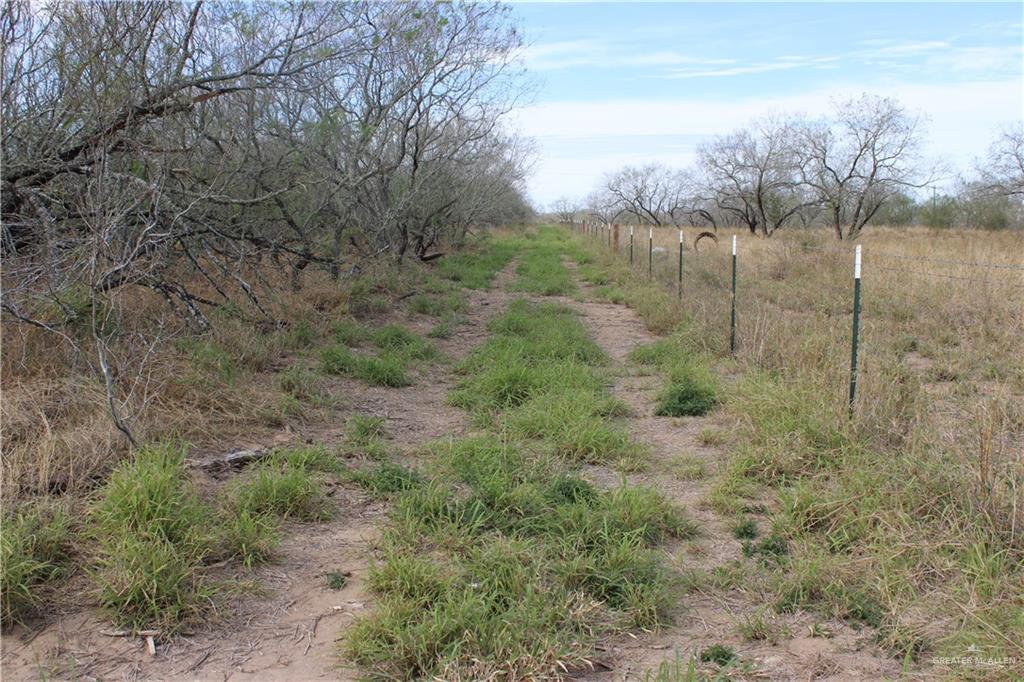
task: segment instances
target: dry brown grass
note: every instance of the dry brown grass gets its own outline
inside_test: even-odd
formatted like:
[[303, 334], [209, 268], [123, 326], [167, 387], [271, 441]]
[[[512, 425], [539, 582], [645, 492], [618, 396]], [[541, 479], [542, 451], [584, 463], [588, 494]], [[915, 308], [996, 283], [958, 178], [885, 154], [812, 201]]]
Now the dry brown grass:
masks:
[[[260, 299], [273, 321], [227, 309], [211, 312], [211, 330], [199, 335], [189, 330], [181, 319], [170, 317], [161, 299], [145, 290], [124, 290], [110, 304], [117, 330], [111, 349], [120, 381], [119, 400], [137, 441], [143, 443], [172, 438], [197, 445], [221, 444], [302, 419], [311, 408], [289, 401], [279, 388], [275, 373], [293, 361], [297, 327], [318, 340], [327, 337], [334, 322], [371, 302], [370, 307], [409, 289], [417, 276], [412, 272], [396, 274], [384, 263], [371, 267], [354, 296], [351, 281], [333, 282], [323, 273], [304, 273], [301, 289], [293, 290], [283, 274], [270, 269], [260, 274]], [[43, 330], [5, 321], [2, 328], [2, 493], [8, 510], [20, 497], [87, 490], [97, 485], [129, 450], [129, 444], [110, 419], [103, 384], [94, 368], [95, 356], [87, 329], [73, 335], [82, 352], [74, 352], [70, 344]], [[204, 291], [201, 282], [196, 285], [197, 294], [214, 297], [215, 292]], [[159, 336], [160, 343], [152, 350], [149, 344]]]
[[[687, 229], [682, 308], [676, 303], [677, 231], [655, 229], [655, 244], [668, 250], [655, 260], [655, 287], [647, 279], [647, 229], [637, 230], [636, 265], [628, 269], [628, 242], [613, 262], [606, 246], [592, 245], [626, 291], [626, 298], [656, 331], [683, 323], [682, 344], [720, 356], [719, 369], [736, 377], [727, 404], [740, 442], [733, 462], [716, 486], [715, 508], [738, 508], [732, 500], [755, 484], [776, 488], [783, 502], [774, 522], [791, 537], [792, 551], [774, 579], [780, 598], [797, 598], [834, 614], [859, 614], [878, 628], [880, 641], [899, 654], [960, 656], [973, 643], [991, 657], [1013, 657], [1024, 664], [1024, 389], [1024, 233], [870, 228], [859, 241], [864, 253], [860, 370], [855, 418], [847, 418], [852, 299], [853, 244], [837, 242], [824, 233], [791, 230], [767, 240], [738, 232], [738, 353], [728, 356], [730, 244], [733, 231], [723, 230], [717, 248], [704, 240], [698, 253], [691, 248], [695, 231]], [[972, 677], [1005, 674], [1006, 667], [985, 671], [951, 670]]]

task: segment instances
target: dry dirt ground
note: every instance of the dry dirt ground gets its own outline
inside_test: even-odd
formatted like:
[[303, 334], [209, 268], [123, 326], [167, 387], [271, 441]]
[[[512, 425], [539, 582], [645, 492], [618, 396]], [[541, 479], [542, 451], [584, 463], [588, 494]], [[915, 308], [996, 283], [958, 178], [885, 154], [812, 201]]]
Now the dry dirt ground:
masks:
[[[871, 631], [854, 629], [842, 622], [822, 619], [803, 612], [780, 615], [743, 588], [697, 591], [683, 599], [675, 624], [659, 632], [617, 638], [604, 644], [599, 669], [582, 677], [596, 681], [643, 679], [645, 672], [656, 670], [662, 662], [683, 661], [683, 673], [690, 655], [716, 643], [731, 647], [747, 665], [730, 673], [737, 678], [783, 680], [867, 680], [894, 679], [900, 676], [901, 664], [872, 643]], [[656, 396], [662, 380], [627, 361], [631, 349], [656, 340], [633, 310], [621, 305], [593, 302], [588, 286], [582, 286], [583, 301], [574, 303], [596, 342], [612, 358], [618, 371], [613, 393], [633, 409], [628, 421], [633, 437], [651, 447], [651, 460], [645, 472], [627, 475], [628, 482], [653, 487], [688, 514], [703, 530], [698, 538], [667, 548], [672, 563], [681, 570], [695, 568], [707, 571], [742, 557], [741, 543], [731, 533], [732, 520], [721, 517], [704, 504], [715, 472], [726, 456], [722, 447], [702, 444], [701, 432], [720, 433], [729, 426], [717, 415], [678, 418], [654, 416]], [[737, 629], [749, 618], [766, 617], [775, 633], [767, 640], [745, 641]], [[621, 474], [603, 467], [588, 466], [583, 473], [596, 485], [613, 486], [621, 480]], [[696, 459], [703, 463], [706, 475], [693, 481], [679, 474]], [[817, 624], [830, 637], [811, 637], [811, 626]]]
[[[159, 642], [156, 656], [148, 655], [144, 640], [109, 636], [110, 626], [95, 609], [71, 609], [31, 632], [15, 631], [2, 637], [3, 680], [77, 679], [84, 680], [276, 680], [356, 679], [358, 673], [339, 660], [337, 642], [354, 619], [374, 605], [364, 582], [387, 507], [353, 487], [339, 484], [331, 490], [337, 514], [328, 522], [287, 526], [277, 559], [253, 571], [236, 571], [218, 576], [242, 586], [227, 603], [219, 603], [220, 616], [212, 626]], [[822, 622], [807, 614], [771, 616], [777, 635], [774, 641], [745, 642], [736, 631], [747, 615], [769, 613], [751, 594], [742, 589], [690, 594], [680, 606], [677, 624], [659, 632], [612, 639], [602, 644], [594, 671], [579, 677], [595, 681], [640, 679], [663, 661], [683, 657], [713, 643], [731, 645], [750, 666], [744, 677], [783, 680], [875, 680], [900, 676], [898, 663], [871, 645], [869, 633], [855, 631], [840, 622]], [[679, 419], [652, 416], [659, 377], [644, 374], [626, 361], [630, 349], [653, 340], [636, 314], [624, 306], [594, 302], [585, 286], [580, 297], [555, 299], [574, 307], [617, 368], [614, 392], [633, 409], [629, 425], [635, 437], [651, 446], [652, 460], [646, 472], [629, 475], [630, 482], [653, 486], [686, 511], [704, 529], [701, 537], [666, 549], [678, 568], [721, 566], [741, 556], [740, 543], [732, 537], [728, 521], [703, 506], [710, 479], [724, 454], [718, 447], [701, 445], [700, 431], [724, 427], [714, 416]], [[343, 413], [363, 413], [386, 418], [386, 432], [397, 455], [412, 458], [423, 441], [463, 432], [469, 427], [464, 413], [446, 404], [446, 396], [454, 381], [448, 362], [428, 366], [412, 386], [400, 389], [375, 388], [342, 378], [330, 379], [326, 388], [343, 403]], [[472, 293], [466, 321], [451, 338], [437, 342], [446, 357], [457, 360], [487, 337], [486, 324], [517, 296], [506, 291], [514, 276], [513, 264], [497, 276], [494, 290]], [[246, 448], [299, 441], [331, 444], [344, 438], [344, 423], [281, 434], [272, 442], [238, 443]], [[620, 473], [601, 467], [586, 467], [583, 474], [596, 484], [610, 487], [621, 481]], [[705, 478], [686, 480], [677, 474], [681, 458], [700, 459], [708, 472]], [[390, 319], [423, 334], [432, 326], [428, 318], [398, 313]], [[333, 570], [349, 574], [343, 590], [329, 590], [324, 575]], [[809, 625], [818, 622], [833, 634], [828, 638], [809, 636]], [[196, 452], [199, 461], [212, 453]]]

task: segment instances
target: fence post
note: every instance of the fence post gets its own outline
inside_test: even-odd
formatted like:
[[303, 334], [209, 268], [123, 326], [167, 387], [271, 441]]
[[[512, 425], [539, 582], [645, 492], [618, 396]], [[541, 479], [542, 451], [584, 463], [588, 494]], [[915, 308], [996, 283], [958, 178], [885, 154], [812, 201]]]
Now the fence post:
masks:
[[737, 237], [733, 234], [732, 245], [732, 271], [731, 294], [731, 313], [730, 336], [730, 352], [735, 355], [736, 345], [736, 294], [737, 272]]
[[649, 279], [653, 279], [653, 227], [649, 227], [649, 232], [649, 274]]
[[634, 228], [631, 224], [630, 228], [629, 243], [629, 261], [631, 268], [634, 263]]
[[683, 282], [683, 262], [684, 240], [682, 229], [679, 229], [678, 279], [678, 297], [679, 301], [682, 301]]
[[613, 228], [613, 255], [617, 255], [620, 251], [620, 242], [619, 225], [614, 223]]
[[856, 393], [859, 341], [861, 282], [861, 268], [862, 258], [861, 245], [857, 245], [855, 249], [854, 276], [854, 292], [852, 334], [851, 358], [849, 392], [849, 411], [851, 418], [854, 412]]

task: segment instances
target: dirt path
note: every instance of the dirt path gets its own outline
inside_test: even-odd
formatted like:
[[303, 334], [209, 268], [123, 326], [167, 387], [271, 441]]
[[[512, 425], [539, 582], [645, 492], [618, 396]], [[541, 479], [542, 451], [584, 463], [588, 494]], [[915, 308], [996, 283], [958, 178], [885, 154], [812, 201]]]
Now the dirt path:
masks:
[[[216, 579], [235, 586], [235, 595], [218, 603], [219, 618], [213, 625], [160, 642], [156, 656], [150, 656], [142, 639], [109, 636], [112, 626], [95, 608], [73, 609], [33, 632], [15, 631], [2, 637], [3, 680], [76, 679], [301, 681], [323, 679], [358, 679], [356, 671], [341, 666], [337, 643], [354, 620], [372, 606], [372, 597], [366, 589], [366, 575], [388, 506], [351, 485], [331, 485], [334, 515], [327, 523], [286, 525], [275, 560], [250, 571], [239, 570], [217, 574]], [[269, 442], [241, 442], [236, 447], [259, 448], [298, 442], [333, 444], [344, 442], [346, 416], [358, 413], [383, 417], [392, 454], [400, 460], [410, 458], [424, 442], [451, 434], [460, 434], [469, 426], [465, 413], [446, 404], [447, 395], [454, 382], [449, 361], [424, 366], [412, 386], [399, 389], [368, 386], [351, 378], [326, 377], [324, 389], [343, 403], [337, 421], [284, 432]], [[450, 338], [435, 341], [444, 356], [455, 362], [487, 337], [486, 325], [514, 296], [504, 290], [515, 274], [511, 263], [497, 277], [493, 290], [471, 292], [466, 318]], [[395, 322], [423, 335], [434, 325], [433, 318], [397, 311], [380, 322]], [[325, 573], [348, 573], [346, 585], [338, 591], [327, 588]], [[198, 485], [207, 488], [218, 484], [197, 468]], [[196, 461], [210, 457], [210, 452], [195, 452]]]
[[[674, 626], [637, 638], [624, 636], [605, 643], [601, 661], [608, 668], [583, 677], [595, 681], [643, 679], [645, 672], [656, 670], [663, 661], [683, 660], [683, 675], [688, 657], [715, 643], [731, 647], [747, 665], [729, 672], [736, 678], [787, 680], [875, 680], [899, 677], [900, 664], [871, 643], [870, 632], [854, 630], [843, 622], [817, 618], [809, 614], [778, 615], [741, 581], [737, 586], [720, 590], [706, 585], [685, 596]], [[646, 471], [626, 477], [630, 483], [654, 487], [683, 510], [702, 527], [702, 537], [668, 548], [678, 570], [696, 569], [707, 573], [720, 566], [727, 571], [742, 565], [742, 547], [731, 531], [732, 519], [723, 518], [704, 504], [714, 475], [726, 453], [711, 443], [714, 433], [727, 427], [720, 416], [675, 418], [654, 416], [655, 398], [662, 380], [627, 361], [632, 348], [655, 340], [636, 313], [625, 306], [592, 301], [591, 288], [583, 285], [583, 301], [564, 300], [578, 310], [597, 343], [612, 359], [617, 370], [613, 392], [633, 409], [628, 425], [635, 438], [651, 447], [652, 461]], [[737, 629], [748, 619], [766, 619], [772, 632], [767, 639], [751, 641], [742, 637]], [[613, 486], [622, 479], [619, 473], [603, 467], [589, 466], [583, 472], [596, 485]], [[829, 637], [809, 636], [814, 624]], [[705, 476], [695, 475], [703, 467]]]
[[[156, 657], [147, 655], [143, 641], [103, 635], [110, 626], [94, 609], [70, 612], [38, 632], [28, 643], [13, 635], [3, 637], [4, 679], [285, 680], [356, 679], [356, 672], [340, 664], [337, 643], [355, 618], [373, 605], [364, 581], [387, 507], [352, 486], [336, 485], [331, 490], [336, 512], [331, 522], [316, 524], [294, 524], [287, 527], [276, 560], [253, 571], [235, 571], [217, 577], [243, 587], [223, 608], [220, 623], [161, 643]], [[761, 679], [875, 680], [899, 675], [899, 664], [868, 643], [869, 635], [837, 622], [825, 622], [803, 613], [778, 617], [760, 603], [758, 593], [741, 584], [731, 588], [701, 587], [685, 597], [674, 625], [658, 633], [608, 640], [598, 658], [605, 668], [582, 676], [593, 681], [640, 679], [665, 660], [683, 659], [714, 643], [731, 646], [749, 666], [740, 675]], [[630, 482], [655, 487], [701, 525], [702, 537], [667, 548], [679, 570], [736, 566], [742, 546], [731, 534], [730, 522], [707, 508], [704, 501], [724, 452], [701, 434], [726, 427], [717, 416], [678, 419], [653, 416], [660, 378], [627, 362], [631, 349], [654, 340], [637, 315], [625, 306], [595, 302], [588, 287], [582, 286], [582, 299], [553, 298], [578, 310], [594, 338], [615, 364], [614, 394], [633, 408], [627, 423], [635, 438], [651, 446], [652, 460], [646, 471], [628, 476]], [[389, 440], [398, 458], [412, 458], [424, 441], [467, 430], [466, 414], [445, 404], [454, 379], [449, 363], [425, 366], [412, 386], [401, 389], [368, 387], [351, 379], [329, 378], [326, 389], [345, 402], [341, 415], [360, 413], [384, 417]], [[446, 356], [458, 360], [487, 337], [487, 322], [522, 294], [507, 292], [516, 267], [511, 263], [497, 275], [493, 290], [471, 292], [467, 319], [450, 338], [436, 342]], [[278, 441], [336, 443], [344, 439], [344, 418], [336, 422], [281, 435]], [[775, 634], [768, 640], [745, 641], [736, 630], [745, 618], [767, 614]], [[428, 317], [396, 312], [387, 319], [423, 334], [434, 324]], [[597, 485], [615, 486], [622, 474], [605, 467], [587, 466], [582, 473]], [[337, 570], [350, 574], [343, 590], [330, 591], [323, 574]], [[818, 622], [832, 637], [809, 637], [809, 627]]]

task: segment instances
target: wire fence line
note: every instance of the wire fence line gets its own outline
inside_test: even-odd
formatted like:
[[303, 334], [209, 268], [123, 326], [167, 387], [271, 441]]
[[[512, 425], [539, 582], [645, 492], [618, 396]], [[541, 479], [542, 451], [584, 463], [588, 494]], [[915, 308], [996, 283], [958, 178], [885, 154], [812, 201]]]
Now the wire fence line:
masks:
[[[828, 253], [850, 259], [851, 277], [848, 303], [840, 301], [823, 291], [830, 305], [823, 308], [816, 306], [797, 308], [785, 305], [762, 292], [759, 287], [744, 287], [743, 296], [786, 313], [799, 315], [816, 314], [832, 319], [842, 315], [850, 315], [849, 409], [853, 416], [856, 397], [860, 327], [861, 294], [860, 287], [862, 266], [865, 273], [882, 272], [910, 279], [960, 282], [981, 288], [1024, 290], [1024, 265], [904, 255], [852, 245], [848, 248], [802, 242], [795, 244], [775, 241], [759, 240], [758, 249], [769, 248], [759, 254], [772, 253], [789, 256], [803, 252]], [[693, 277], [695, 272], [703, 285], [731, 296], [729, 319], [729, 353], [736, 354], [737, 314], [737, 261], [743, 262], [743, 254], [736, 254], [736, 238], [732, 239], [732, 251], [705, 253], [694, 248], [684, 249], [683, 231], [679, 230], [678, 268], [675, 280], [680, 305], [689, 305], [684, 292], [684, 272]], [[672, 248], [656, 247], [653, 227], [646, 231], [628, 226], [620, 232], [619, 227], [582, 224], [578, 231], [594, 238], [594, 242], [605, 247], [614, 258], [622, 258], [628, 245], [630, 267], [646, 270], [649, 279], [662, 284], [674, 284], [663, 280], [667, 271], [664, 266], [673, 262]], [[894, 267], [890, 264], [912, 262], [942, 266], [948, 270], [941, 272], [931, 269]], [[964, 268], [977, 271], [976, 275], [949, 273], [949, 268]], [[1011, 281], [1017, 272], [1021, 273], [1021, 282]], [[828, 287], [827, 291], [839, 296], [839, 290]], [[1001, 277], [1009, 273], [1011, 280]], [[757, 265], [767, 265], [762, 259]], [[622, 244], [624, 236], [629, 244]], [[664, 244], [663, 230], [660, 241]]]
[[[1020, 264], [1010, 263], [998, 263], [937, 258], [927, 256], [909, 255], [871, 249], [870, 252], [865, 251], [865, 258], [917, 262], [948, 266], [1013, 271], [1024, 273], [1024, 254]], [[790, 251], [812, 251], [832, 253], [848, 256], [852, 258], [855, 245], [851, 244], [851, 248], [843, 248], [807, 242], [801, 242], [796, 244], [764, 240], [764, 244]], [[604, 234], [606, 239], [610, 242], [612, 238], [607, 229], [603, 227], [592, 228], [592, 234]], [[630, 230], [634, 230], [633, 226], [624, 226]], [[635, 234], [640, 234], [639, 229]]]

